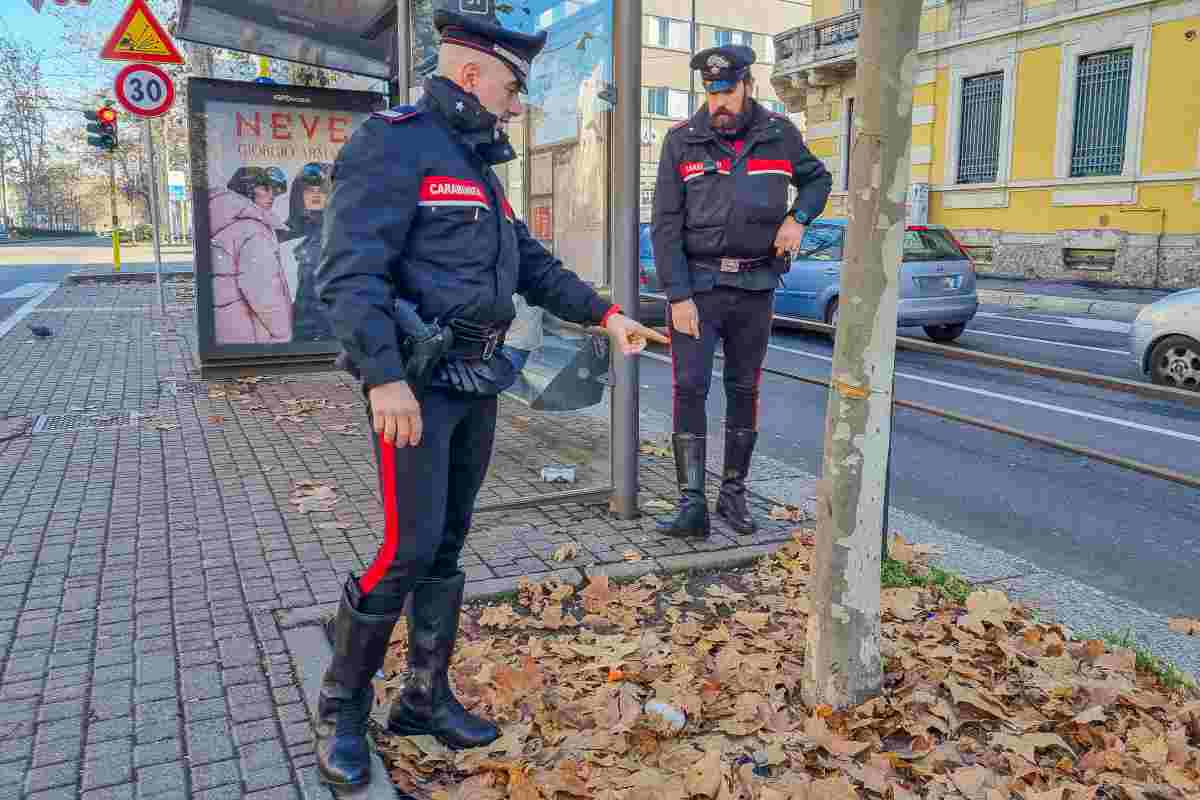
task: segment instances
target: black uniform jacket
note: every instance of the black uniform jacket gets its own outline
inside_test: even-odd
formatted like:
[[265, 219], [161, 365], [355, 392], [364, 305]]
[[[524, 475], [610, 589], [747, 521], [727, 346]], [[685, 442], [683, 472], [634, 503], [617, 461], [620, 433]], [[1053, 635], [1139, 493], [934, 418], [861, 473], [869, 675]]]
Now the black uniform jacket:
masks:
[[[333, 186], [324, 216], [325, 226], [318, 289], [336, 336], [367, 387], [405, 379], [392, 308], [396, 295], [414, 304], [425, 322], [464, 319], [475, 323], [507, 325], [515, 318], [514, 293], [570, 322], [598, 324], [611, 306], [532, 237], [524, 223], [516, 218], [494, 171], [466, 143], [427, 94], [417, 106], [379, 112], [364, 122], [342, 149], [333, 171]], [[459, 89], [448, 82], [439, 88], [453, 105]]]
[[[787, 214], [799, 210], [815, 219], [824, 209], [833, 180], [822, 162], [810, 153], [797, 129], [786, 117], [770, 112], [754, 101], [740, 156], [729, 141], [713, 132], [707, 107], [668, 132], [664, 140], [657, 176], [653, 210], [653, 246], [657, 275], [670, 302], [688, 299], [694, 292], [712, 289], [717, 272], [689, 265], [697, 259], [754, 258], [774, 255], [774, 240]], [[790, 264], [780, 257], [771, 264], [777, 275], [786, 273]], [[798, 196], [789, 210], [788, 185], [797, 187]]]

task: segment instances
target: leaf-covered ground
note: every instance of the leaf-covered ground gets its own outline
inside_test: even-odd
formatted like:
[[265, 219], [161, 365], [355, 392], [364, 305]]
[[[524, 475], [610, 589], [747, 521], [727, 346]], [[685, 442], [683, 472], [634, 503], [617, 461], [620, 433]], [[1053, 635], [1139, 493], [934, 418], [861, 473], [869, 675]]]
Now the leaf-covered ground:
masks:
[[[996, 590], [974, 591], [960, 607], [935, 586], [884, 591], [885, 685], [883, 695], [849, 711], [805, 707], [799, 698], [805, 648], [811, 539], [797, 530], [793, 542], [749, 569], [663, 578], [649, 576], [623, 586], [597, 576], [582, 590], [556, 582], [523, 585], [518, 598], [467, 609], [452, 675], [464, 704], [501, 722], [504, 736], [489, 748], [453, 753], [427, 737], [376, 737], [395, 783], [415, 798], [445, 800], [684, 800], [890, 800], [962, 798], [969, 800], [1186, 800], [1200, 797], [1200, 701], [1192, 690], [1169, 691], [1153, 674], [1136, 672], [1134, 652], [1095, 641], [1071, 641], [1061, 626], [1039, 623]], [[392, 698], [405, 657], [401, 625], [386, 664], [381, 702]], [[686, 714], [684, 729], [644, 707], [654, 699]], [[920, 548], [903, 551], [920, 562]]]

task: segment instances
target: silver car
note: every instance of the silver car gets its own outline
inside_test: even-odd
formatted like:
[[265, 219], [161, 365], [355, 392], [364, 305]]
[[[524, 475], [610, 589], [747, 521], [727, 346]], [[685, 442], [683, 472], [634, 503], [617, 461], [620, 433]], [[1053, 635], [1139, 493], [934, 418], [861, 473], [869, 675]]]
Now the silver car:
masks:
[[1200, 392], [1200, 287], [1175, 293], [1142, 309], [1132, 324], [1130, 335], [1131, 351], [1141, 372], [1149, 375], [1153, 383]]

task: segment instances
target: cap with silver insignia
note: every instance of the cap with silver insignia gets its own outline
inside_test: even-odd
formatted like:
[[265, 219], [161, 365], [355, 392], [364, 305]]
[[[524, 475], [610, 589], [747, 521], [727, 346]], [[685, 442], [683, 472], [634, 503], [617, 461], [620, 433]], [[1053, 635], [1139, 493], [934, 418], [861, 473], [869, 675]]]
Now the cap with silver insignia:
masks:
[[691, 60], [690, 67], [700, 72], [701, 79], [707, 92], [721, 92], [733, 89], [739, 81], [746, 79], [750, 74], [750, 67], [756, 60], [756, 55], [752, 48], [742, 45], [728, 45], [699, 51]]
[[503, 27], [496, 16], [496, 0], [438, 0], [433, 22], [443, 44], [452, 44], [477, 50], [496, 57], [508, 66], [522, 86], [526, 84], [533, 60], [545, 45], [548, 34], [545, 30], [533, 35]]

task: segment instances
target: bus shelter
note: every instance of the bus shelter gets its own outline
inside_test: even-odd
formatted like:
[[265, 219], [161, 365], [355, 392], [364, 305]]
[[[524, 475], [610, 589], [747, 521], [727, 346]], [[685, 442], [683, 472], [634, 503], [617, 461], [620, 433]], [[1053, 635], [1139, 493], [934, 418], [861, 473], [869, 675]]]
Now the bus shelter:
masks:
[[[525, 219], [533, 235], [581, 277], [634, 314], [639, 306], [638, 239], [641, 0], [494, 0], [498, 18], [511, 29], [548, 32], [548, 42], [530, 74], [526, 115], [508, 130], [519, 158], [497, 169], [516, 214]], [[638, 403], [637, 361], [609, 351], [606, 339], [552, 317], [547, 311], [518, 303], [520, 312], [508, 339], [506, 356], [523, 366], [518, 383], [503, 398], [492, 472], [479, 497], [479, 511], [608, 499], [614, 512], [627, 519], [637, 515]], [[259, 0], [182, 0], [176, 35], [183, 40], [390, 81], [392, 102], [417, 100], [424, 78], [436, 68], [437, 37], [432, 24], [434, 5], [426, 0]], [[242, 360], [320, 351], [321, 341], [281, 342], [264, 349], [248, 345], [229, 349]], [[199, 106], [193, 110], [196, 130], [218, 129]], [[200, 178], [209, 193], [225, 192], [223, 181]], [[205, 294], [199, 256], [197, 260], [198, 305]], [[220, 357], [221, 342], [198, 332]], [[194, 163], [212, 161], [193, 144]], [[271, 165], [240, 165], [238, 169], [271, 171]], [[198, 195], [197, 209], [209, 201]]]

